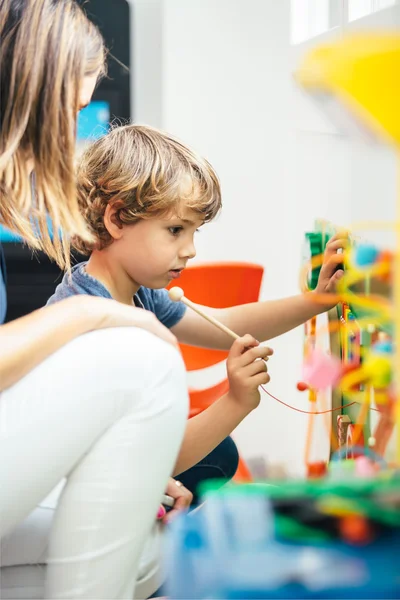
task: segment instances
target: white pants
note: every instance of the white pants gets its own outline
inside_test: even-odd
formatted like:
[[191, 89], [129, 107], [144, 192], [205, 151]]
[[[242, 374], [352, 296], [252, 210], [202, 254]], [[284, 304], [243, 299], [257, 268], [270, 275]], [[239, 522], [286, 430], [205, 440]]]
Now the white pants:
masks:
[[48, 552], [45, 593], [45, 598], [115, 599], [132, 598], [141, 554], [152, 527], [160, 500], [178, 453], [187, 419], [188, 400], [184, 366], [178, 352], [162, 340], [143, 330], [134, 328], [118, 328], [93, 332], [77, 338], [56, 352], [20, 381], [0, 395], [0, 524], [3, 536], [17, 527], [63, 478], [67, 479], [52, 525]]
[[[5, 600], [43, 600], [47, 566], [49, 540], [56, 509], [65, 479], [40, 504], [31, 514], [10, 533], [2, 539], [0, 562], [0, 599]], [[144, 547], [139, 564], [135, 588], [135, 599], [146, 599], [151, 595], [162, 585], [164, 578], [163, 562], [162, 558], [164, 529], [159, 522], [155, 522]]]

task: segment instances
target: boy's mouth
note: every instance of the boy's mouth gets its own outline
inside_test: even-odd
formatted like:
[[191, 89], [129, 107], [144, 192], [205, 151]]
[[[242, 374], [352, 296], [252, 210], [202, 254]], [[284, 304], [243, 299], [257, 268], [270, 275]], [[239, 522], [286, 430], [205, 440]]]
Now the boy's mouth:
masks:
[[183, 269], [174, 269], [169, 271], [169, 275], [172, 279], [176, 279], [179, 278]]

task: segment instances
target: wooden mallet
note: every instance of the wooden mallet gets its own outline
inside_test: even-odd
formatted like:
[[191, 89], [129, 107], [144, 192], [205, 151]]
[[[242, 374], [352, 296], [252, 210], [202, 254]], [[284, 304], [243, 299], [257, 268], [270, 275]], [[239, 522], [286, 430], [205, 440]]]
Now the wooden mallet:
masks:
[[175, 302], [182, 302], [196, 312], [205, 319], [225, 333], [234, 339], [238, 339], [240, 336], [235, 333], [212, 316], [208, 315], [203, 311], [196, 305], [184, 296], [184, 292], [181, 288], [177, 287], [173, 287], [168, 293], [171, 300]]

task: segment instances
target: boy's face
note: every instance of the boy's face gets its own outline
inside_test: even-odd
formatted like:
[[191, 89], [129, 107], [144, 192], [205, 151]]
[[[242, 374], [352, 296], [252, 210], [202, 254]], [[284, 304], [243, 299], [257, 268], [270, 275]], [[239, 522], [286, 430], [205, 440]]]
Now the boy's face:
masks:
[[187, 262], [196, 255], [194, 240], [195, 232], [204, 223], [199, 214], [190, 209], [182, 209], [179, 217], [174, 214], [158, 218], [152, 218], [140, 221], [132, 225], [123, 225], [123, 233], [120, 239], [112, 244], [113, 255], [133, 282], [140, 286], [156, 289], [166, 287], [171, 280], [178, 279], [182, 270], [186, 267]]

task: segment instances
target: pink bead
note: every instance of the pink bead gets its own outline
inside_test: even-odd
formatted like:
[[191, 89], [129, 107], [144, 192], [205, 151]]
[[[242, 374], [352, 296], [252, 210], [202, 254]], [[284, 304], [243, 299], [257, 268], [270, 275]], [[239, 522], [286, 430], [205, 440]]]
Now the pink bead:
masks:
[[307, 357], [303, 365], [302, 380], [308, 384], [312, 389], [320, 390], [328, 388], [332, 386], [337, 382], [341, 375], [341, 364], [339, 360], [331, 356], [320, 350], [313, 350]]
[[370, 478], [376, 476], [376, 468], [374, 464], [368, 457], [364, 456], [359, 456], [355, 461], [355, 472], [358, 477], [366, 478]]

